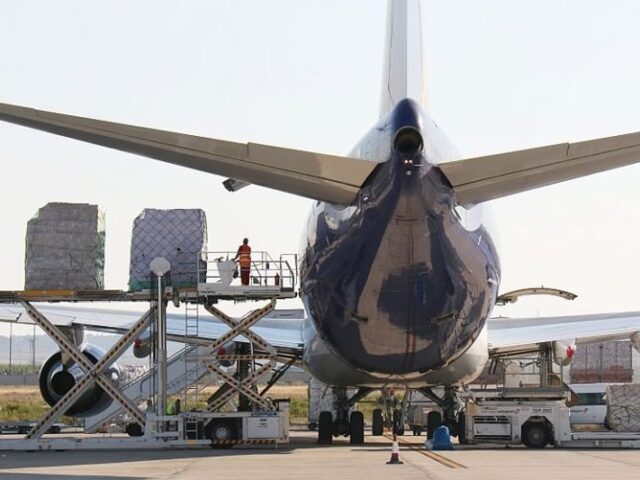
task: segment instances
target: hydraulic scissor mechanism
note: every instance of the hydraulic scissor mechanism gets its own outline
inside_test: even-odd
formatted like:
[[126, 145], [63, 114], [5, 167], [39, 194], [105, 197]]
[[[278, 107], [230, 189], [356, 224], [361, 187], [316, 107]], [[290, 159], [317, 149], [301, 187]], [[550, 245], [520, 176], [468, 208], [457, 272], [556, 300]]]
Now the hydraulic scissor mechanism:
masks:
[[73, 362], [83, 370], [84, 375], [80, 376], [77, 380], [73, 379], [73, 383], [70, 387], [35, 426], [27, 434], [26, 439], [35, 439], [46, 433], [53, 424], [62, 416], [91, 388], [97, 386], [107, 395], [119, 403], [130, 416], [134, 422], [144, 427], [145, 419], [144, 414], [119, 389], [104, 372], [112, 365], [148, 326], [154, 315], [154, 308], [149, 310], [134, 324], [132, 328], [115, 343], [104, 356], [94, 363], [84, 355], [73, 341], [26, 300], [19, 300], [25, 310], [37, 325], [57, 343], [61, 350], [63, 357]]
[[[207, 411], [218, 411], [239, 394], [239, 410], [257, 409], [270, 411], [275, 409], [273, 403], [262, 394], [267, 392], [258, 393], [257, 384], [267, 376], [277, 367], [277, 350], [263, 338], [250, 329], [257, 323], [275, 309], [275, 300], [271, 300], [266, 306], [252, 311], [240, 319], [232, 318], [211, 304], [205, 304], [206, 310], [230, 327], [229, 331], [216, 340], [212, 345], [212, 350], [217, 353], [210, 359], [203, 359], [207, 364], [208, 369], [225, 383], [208, 400]], [[233, 351], [229, 353], [222, 347], [240, 336], [245, 337], [251, 344], [241, 344]], [[237, 368], [235, 376], [225, 371], [220, 364], [224, 362], [236, 362]]]

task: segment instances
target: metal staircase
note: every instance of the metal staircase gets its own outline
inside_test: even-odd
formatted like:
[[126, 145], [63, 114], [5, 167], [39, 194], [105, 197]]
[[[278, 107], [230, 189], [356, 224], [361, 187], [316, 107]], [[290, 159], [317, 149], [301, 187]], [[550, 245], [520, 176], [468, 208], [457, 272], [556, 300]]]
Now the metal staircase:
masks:
[[183, 408], [186, 410], [197, 407], [199, 400], [199, 392], [202, 387], [198, 382], [193, 380], [188, 372], [195, 371], [199, 372], [202, 365], [198, 354], [199, 349], [192, 348], [193, 344], [189, 343], [189, 339], [197, 339], [199, 335], [199, 301], [197, 289], [192, 293], [195, 298], [195, 302], [188, 301], [184, 302], [185, 308], [185, 346], [183, 350], [184, 375], [182, 388], [183, 392]]
[[[190, 364], [190, 369], [184, 361], [185, 353], [189, 356], [193, 355], [198, 357], [211, 354], [211, 348], [204, 346], [189, 346], [186, 351], [182, 350], [170, 357], [167, 362], [167, 395], [174, 395], [180, 393], [184, 388], [185, 382], [196, 384], [209, 372], [206, 366], [201, 362], [197, 364]], [[141, 403], [153, 394], [153, 380], [156, 369], [152, 369], [128, 384], [121, 389], [122, 394], [135, 404]], [[84, 427], [86, 433], [93, 433], [99, 430], [101, 426], [110, 421], [119, 414], [124, 413], [123, 408], [115, 402], [98, 414], [85, 418]]]

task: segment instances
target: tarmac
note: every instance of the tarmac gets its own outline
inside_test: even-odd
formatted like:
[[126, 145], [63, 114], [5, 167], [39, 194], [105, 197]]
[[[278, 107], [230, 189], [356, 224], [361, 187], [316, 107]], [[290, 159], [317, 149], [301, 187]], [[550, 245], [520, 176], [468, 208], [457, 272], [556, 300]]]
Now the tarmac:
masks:
[[456, 447], [453, 451], [431, 452], [422, 447], [425, 437], [400, 436], [400, 459], [403, 465], [386, 465], [391, 456], [391, 442], [388, 438], [367, 436], [365, 445], [352, 447], [346, 439], [337, 439], [332, 446], [316, 445], [314, 432], [292, 432], [289, 445], [241, 447], [225, 450], [200, 449], [196, 450], [114, 451], [80, 451], [0, 452], [0, 479], [37, 480], [54, 479], [58, 480], [79, 478], [92, 480], [123, 479], [195, 479], [218, 478], [226, 480], [245, 479], [287, 479], [308, 480], [347, 479], [386, 480], [398, 478], [403, 480], [422, 479], [446, 480], [451, 479], [497, 480], [502, 479], [531, 480], [573, 478], [583, 480], [599, 479], [636, 480], [640, 478], [640, 452], [632, 450], [572, 450], [550, 448], [533, 450], [522, 447], [474, 446]]

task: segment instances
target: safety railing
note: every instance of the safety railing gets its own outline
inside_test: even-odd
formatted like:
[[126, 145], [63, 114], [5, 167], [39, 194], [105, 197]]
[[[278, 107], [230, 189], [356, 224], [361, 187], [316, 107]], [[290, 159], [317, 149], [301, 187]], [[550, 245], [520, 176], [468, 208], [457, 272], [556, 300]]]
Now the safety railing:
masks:
[[275, 287], [279, 290], [293, 291], [296, 285], [297, 273], [297, 254], [284, 254], [276, 259], [272, 258], [266, 251], [255, 251], [250, 254], [251, 261], [248, 269], [242, 269], [235, 251], [219, 251], [217, 252], [203, 252], [198, 255], [198, 278], [206, 284], [218, 284], [229, 287]]

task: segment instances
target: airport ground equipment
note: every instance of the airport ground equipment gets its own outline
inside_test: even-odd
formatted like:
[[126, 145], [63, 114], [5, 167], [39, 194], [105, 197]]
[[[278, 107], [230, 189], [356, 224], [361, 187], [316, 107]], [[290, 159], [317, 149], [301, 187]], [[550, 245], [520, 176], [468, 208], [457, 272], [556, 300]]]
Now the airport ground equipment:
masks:
[[[483, 443], [522, 444], [531, 448], [543, 448], [547, 445], [570, 448], [640, 448], [640, 432], [617, 432], [601, 431], [595, 432], [573, 431], [570, 419], [570, 407], [566, 405], [572, 393], [553, 372], [552, 363], [553, 351], [549, 348], [541, 348], [536, 363], [539, 371], [526, 374], [515, 373], [522, 382], [517, 386], [503, 377], [502, 384], [494, 388], [471, 389], [460, 393], [459, 397], [464, 401], [462, 420], [458, 425], [460, 443]], [[512, 357], [510, 361], [518, 361]], [[504, 368], [504, 376], [508, 375]], [[524, 362], [528, 359], [519, 359]]]
[[[420, 389], [423, 393], [436, 404], [431, 408], [425, 408], [428, 439], [432, 438], [434, 430], [441, 424], [448, 426], [453, 436], [457, 436], [460, 444], [481, 444], [485, 443], [512, 444], [522, 444], [531, 448], [543, 448], [548, 445], [570, 448], [579, 447], [598, 448], [640, 448], [640, 432], [596, 432], [572, 431], [570, 420], [570, 408], [566, 404], [572, 393], [553, 370], [554, 354], [553, 347], [541, 345], [535, 357], [504, 356], [495, 358], [493, 363], [515, 363], [525, 367], [535, 366], [536, 371], [524, 372], [509, 372], [507, 368], [502, 369], [503, 373], [497, 385], [473, 389], [461, 389], [447, 386], [442, 390]], [[511, 376], [518, 380], [507, 378]]]
[[493, 393], [485, 395], [479, 392], [473, 392], [467, 400], [465, 411], [466, 430], [464, 437], [466, 443], [487, 443], [523, 444], [531, 448], [542, 448], [548, 445], [560, 446], [563, 442], [571, 441], [571, 430], [569, 422], [569, 409], [562, 399], [543, 399], [533, 400], [511, 399], [497, 396]]
[[[251, 285], [233, 286], [233, 275], [225, 277], [213, 264], [197, 287], [181, 291], [163, 286], [162, 277], [170, 273], [169, 266], [156, 262], [153, 269], [158, 275], [157, 289], [140, 292], [106, 291], [0, 291], [0, 303], [21, 304], [30, 319], [58, 344], [64, 361], [75, 363], [83, 374], [74, 379], [74, 384], [29, 431], [23, 439], [0, 439], [0, 449], [11, 450], [130, 448], [172, 448], [202, 446], [225, 448], [238, 444], [257, 443], [288, 443], [289, 410], [287, 401], [272, 400], [266, 396], [269, 389], [298, 359], [279, 356], [275, 348], [252, 328], [273, 311], [278, 299], [296, 297], [296, 256], [274, 260], [265, 253], [257, 252], [253, 258]], [[92, 302], [96, 301], [149, 302], [150, 307], [115, 343], [105, 355], [94, 362], [79, 350], [73, 329], [49, 320], [32, 302]], [[92, 388], [99, 388], [113, 403], [97, 415], [87, 417], [87, 431], [94, 431], [114, 416], [123, 412], [134, 427], [127, 430], [136, 436], [108, 437], [97, 435], [72, 436], [64, 435], [45, 435], [79, 398]], [[152, 356], [155, 364], [149, 372], [122, 389], [104, 372], [149, 328], [155, 340]], [[165, 360], [167, 336], [163, 313], [168, 302], [185, 306], [185, 333], [181, 336], [170, 334], [171, 340], [185, 343], [185, 350]], [[198, 337], [199, 307], [205, 308], [228, 327], [228, 331], [213, 341]], [[240, 319], [224, 314], [218, 302], [224, 299], [239, 301], [269, 301], [266, 305], [250, 311]], [[207, 374], [217, 379], [220, 388], [206, 400], [206, 408], [198, 408], [197, 395], [201, 388], [199, 384]], [[184, 393], [182, 410], [166, 414], [167, 394]], [[234, 252], [223, 252], [222, 258], [198, 252], [197, 269], [203, 268], [200, 258], [217, 258], [213, 261], [228, 266]], [[258, 390], [258, 383], [270, 376], [266, 388]], [[223, 365], [237, 365], [236, 372], [227, 371]]]
[[531, 448], [543, 448], [548, 445], [566, 448], [640, 448], [640, 432], [583, 431], [579, 432], [572, 431], [570, 423], [570, 415], [564, 399], [542, 398], [528, 400], [499, 397], [494, 394], [488, 395], [478, 391], [470, 393], [465, 411], [466, 419], [466, 428], [465, 443], [484, 443], [523, 444]]

